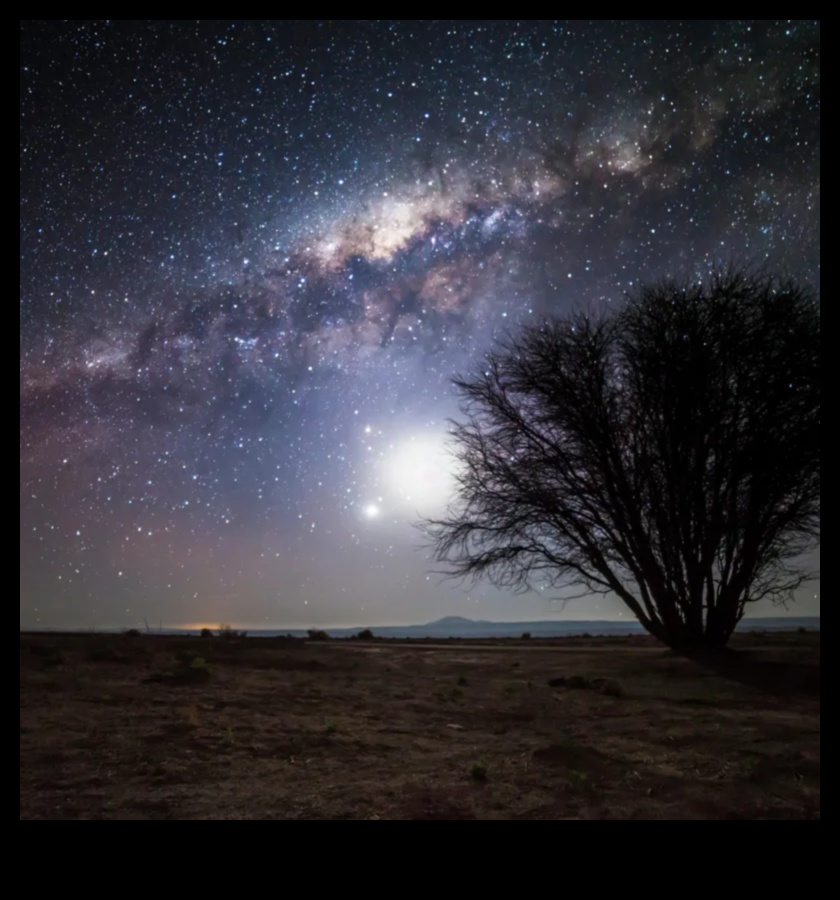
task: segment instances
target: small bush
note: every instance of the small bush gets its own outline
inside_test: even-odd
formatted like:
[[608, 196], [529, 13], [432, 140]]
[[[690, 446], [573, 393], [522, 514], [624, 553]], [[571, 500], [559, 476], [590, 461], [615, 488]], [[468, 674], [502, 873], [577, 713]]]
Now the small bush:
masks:
[[314, 629], [309, 629], [307, 633], [309, 641], [321, 642], [325, 642], [330, 640], [328, 633], [322, 630]]
[[276, 643], [282, 646], [291, 647], [298, 645], [298, 643], [302, 643], [302, 640], [290, 634], [278, 635], [273, 638]]
[[207, 628], [202, 628], [200, 632], [200, 637], [203, 639], [213, 639], [214, 635], [211, 629]]
[[531, 640], [532, 636], [533, 635], [529, 632], [523, 632], [521, 636], [522, 641], [523, 640]]
[[483, 783], [488, 780], [488, 772], [486, 766], [480, 763], [474, 763], [471, 768], [470, 773], [470, 777], [474, 782]]
[[369, 629], [365, 629], [358, 633], [357, 638], [360, 640], [369, 641], [374, 639], [374, 633]]
[[219, 629], [219, 637], [225, 640], [230, 640], [228, 641], [243, 639], [247, 636], [247, 632], [234, 630], [230, 625], [221, 625]]
[[181, 666], [177, 670], [166, 673], [155, 673], [145, 679], [143, 683], [158, 683], [183, 686], [202, 684], [209, 680], [213, 671], [205, 658], [193, 656], [180, 651], [176, 656]]
[[184, 683], [203, 683], [209, 680], [212, 671], [206, 660], [202, 657], [195, 657], [188, 666], [181, 674]]
[[142, 635], [139, 629], [133, 628], [124, 632], [125, 637], [137, 638], [142, 636]]

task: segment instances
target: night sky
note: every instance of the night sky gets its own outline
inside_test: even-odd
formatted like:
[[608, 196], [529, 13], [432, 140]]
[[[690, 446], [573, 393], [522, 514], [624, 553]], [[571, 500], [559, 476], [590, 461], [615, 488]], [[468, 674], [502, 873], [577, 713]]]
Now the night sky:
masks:
[[[820, 25], [818, 21], [128, 21], [20, 21], [20, 613], [22, 626], [88, 627], [233, 623], [254, 628], [425, 622], [447, 614], [487, 619], [617, 618], [617, 600], [576, 601], [562, 611], [545, 595], [509, 597], [490, 588], [441, 584], [411, 522], [443, 510], [451, 484], [446, 419], [458, 412], [450, 378], [472, 367], [498, 334], [548, 313], [616, 305], [641, 282], [666, 275], [695, 277], [730, 259], [771, 266], [820, 286]], [[819, 615], [818, 582], [791, 612]]]

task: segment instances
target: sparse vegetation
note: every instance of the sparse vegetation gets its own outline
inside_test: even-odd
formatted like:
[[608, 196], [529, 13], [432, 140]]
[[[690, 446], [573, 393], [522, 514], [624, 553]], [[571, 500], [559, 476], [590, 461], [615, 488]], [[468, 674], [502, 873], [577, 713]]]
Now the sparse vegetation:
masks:
[[219, 626], [219, 637], [224, 640], [232, 641], [244, 639], [248, 636], [246, 631], [237, 631], [230, 626], [224, 624]]
[[171, 677], [176, 681], [188, 684], [202, 684], [210, 680], [212, 670], [206, 659], [202, 657], [194, 657], [190, 663]]
[[315, 629], [309, 629], [307, 632], [308, 640], [315, 642], [326, 642], [332, 640], [326, 631]]
[[296, 646], [303, 643], [303, 639], [290, 634], [278, 635], [271, 639], [275, 645], [288, 647], [292, 646]]
[[[283, 642], [255, 636], [240, 644], [152, 634], [135, 643], [114, 635], [22, 635], [20, 653], [20, 819], [243, 818], [321, 819], [820, 818], [819, 632], [768, 634], [736, 636], [736, 645], [776, 666], [809, 668], [816, 694], [766, 693], [717, 677], [644, 637], [611, 640], [608, 654], [601, 638], [588, 643], [576, 638], [523, 647], [517, 638], [488, 647], [457, 641], [440, 650], [421, 643]], [[546, 684], [551, 670], [562, 683]]]

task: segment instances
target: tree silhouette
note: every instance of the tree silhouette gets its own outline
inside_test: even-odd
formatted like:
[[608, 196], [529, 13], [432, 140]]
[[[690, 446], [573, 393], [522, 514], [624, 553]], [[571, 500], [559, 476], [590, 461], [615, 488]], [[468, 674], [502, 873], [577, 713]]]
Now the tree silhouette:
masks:
[[784, 603], [810, 575], [801, 563], [802, 554], [820, 543], [820, 317], [818, 296], [794, 281], [730, 269], [716, 272], [703, 284], [663, 283], [641, 289], [618, 313], [555, 319], [501, 341], [478, 371], [454, 381], [462, 399], [463, 420], [453, 423], [454, 452], [459, 465], [457, 496], [444, 518], [422, 522], [436, 557], [450, 577], [470, 576], [517, 590], [579, 586], [584, 594], [613, 593], [623, 601], [648, 632], [683, 654], [723, 651], [748, 604], [768, 597]]

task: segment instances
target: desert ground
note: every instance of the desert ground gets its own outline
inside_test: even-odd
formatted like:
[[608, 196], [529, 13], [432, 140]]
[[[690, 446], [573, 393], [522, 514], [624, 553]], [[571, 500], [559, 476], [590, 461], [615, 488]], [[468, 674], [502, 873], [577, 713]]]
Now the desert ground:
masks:
[[810, 686], [775, 684], [772, 692], [725, 679], [673, 654], [647, 638], [568, 638], [550, 641], [445, 642], [327, 641], [260, 638], [234, 639], [162, 636], [22, 634], [20, 640], [20, 819], [39, 819], [547, 819], [820, 819], [820, 762], [819, 633], [739, 635], [734, 643], [749, 659], [810, 669]]

